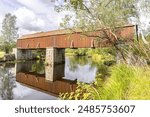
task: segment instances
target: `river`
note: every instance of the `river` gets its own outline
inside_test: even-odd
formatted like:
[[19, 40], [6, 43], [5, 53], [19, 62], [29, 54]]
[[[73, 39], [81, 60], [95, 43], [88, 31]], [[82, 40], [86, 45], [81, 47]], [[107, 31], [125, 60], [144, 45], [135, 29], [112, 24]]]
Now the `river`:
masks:
[[92, 83], [95, 79], [95, 77], [97, 73], [97, 69], [98, 69], [96, 65], [92, 63], [91, 59], [87, 57], [75, 57], [71, 56], [73, 57], [66, 57], [65, 60], [65, 64], [60, 64], [52, 66], [49, 67], [44, 65], [44, 61], [39, 61], [41, 60], [35, 61], [28, 61], [16, 63], [8, 63], [1, 63], [0, 66], [0, 99], [3, 100], [53, 100], [58, 99], [59, 92], [60, 93], [62, 93], [74, 91], [76, 89], [78, 81], [86, 83]]

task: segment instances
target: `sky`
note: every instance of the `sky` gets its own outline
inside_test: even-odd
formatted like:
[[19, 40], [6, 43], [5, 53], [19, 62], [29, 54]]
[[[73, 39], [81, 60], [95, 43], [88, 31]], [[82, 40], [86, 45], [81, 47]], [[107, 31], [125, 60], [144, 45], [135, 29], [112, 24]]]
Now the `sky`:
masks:
[[[17, 16], [17, 27], [19, 28], [19, 32], [18, 32], [20, 36], [23, 35], [38, 32], [54, 30], [60, 29], [60, 27], [59, 25], [65, 15], [69, 14], [70, 13], [63, 11], [65, 12], [57, 13], [54, 9], [55, 5], [60, 4], [61, 4], [63, 0], [0, 0], [0, 29], [1, 31], [2, 23], [2, 22], [6, 13], [12, 13], [12, 14]], [[150, 18], [146, 18], [146, 16], [145, 15], [141, 15], [140, 21], [141, 19], [143, 29], [146, 29], [150, 27]]]
[[58, 1], [54, 2], [55, 0], [0, 0], [0, 31], [2, 28], [2, 22], [4, 18], [6, 13], [10, 13], [17, 16], [17, 27], [19, 28], [19, 32], [18, 32], [20, 36], [26, 34], [38, 32], [53, 30], [56, 30], [60, 28], [60, 26], [59, 25], [63, 17], [69, 13], [67, 12], [57, 13], [54, 9], [55, 5], [61, 3], [61, 0], [57, 0]]

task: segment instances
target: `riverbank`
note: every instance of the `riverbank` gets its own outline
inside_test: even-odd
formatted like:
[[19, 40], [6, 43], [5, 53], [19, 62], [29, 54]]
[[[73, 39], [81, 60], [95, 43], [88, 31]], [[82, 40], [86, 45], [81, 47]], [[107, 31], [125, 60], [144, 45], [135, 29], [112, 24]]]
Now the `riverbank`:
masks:
[[100, 63], [106, 63], [107, 65], [107, 61], [110, 65], [111, 63], [109, 62], [112, 62], [112, 64], [116, 61], [116, 57], [114, 56], [116, 56], [116, 52], [114, 48], [104, 48], [102, 49], [66, 49], [65, 54], [67, 56], [87, 56], [87, 57], [92, 59], [93, 62]]
[[15, 57], [15, 55], [13, 54], [6, 54], [3, 52], [1, 52], [0, 58], [0, 62], [12, 62], [16, 60]]
[[[105, 65], [106, 61], [115, 60], [113, 54], [109, 51], [103, 51], [99, 52], [95, 51], [96, 52], [92, 52], [91, 57], [93, 62], [98, 63], [99, 72], [96, 77], [96, 80], [91, 84], [87, 84], [79, 82], [76, 91], [69, 93], [62, 93], [60, 94], [60, 98], [64, 100], [68, 99], [72, 100], [76, 99], [77, 100], [132, 100], [149, 100], [150, 98], [150, 66], [145, 64], [142, 65], [137, 63], [138, 64], [113, 64], [113, 66], [109, 67], [109, 65]], [[144, 46], [140, 43], [140, 49], [139, 47], [138, 49], [139, 45], [134, 45], [132, 52], [137, 56], [141, 57], [143, 59], [149, 60], [149, 54], [146, 47]]]

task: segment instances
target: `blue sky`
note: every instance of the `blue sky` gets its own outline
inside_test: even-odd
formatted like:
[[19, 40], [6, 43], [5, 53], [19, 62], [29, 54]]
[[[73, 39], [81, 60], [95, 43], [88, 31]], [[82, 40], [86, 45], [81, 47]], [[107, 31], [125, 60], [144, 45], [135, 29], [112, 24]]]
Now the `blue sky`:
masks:
[[44, 31], [59, 29], [60, 28], [59, 25], [61, 21], [61, 20], [64, 16], [68, 14], [67, 12], [58, 13], [54, 10], [54, 6], [59, 3], [61, 3], [61, 0], [59, 0], [56, 2], [50, 2], [56, 0], [0, 0], [0, 29], [1, 31], [2, 22], [6, 13], [11, 13], [17, 16], [17, 26], [19, 29], [19, 33], [20, 35], [37, 32]]
[[[0, 0], [0, 29], [1, 31], [2, 22], [6, 13], [11, 13], [17, 16], [17, 27], [19, 28], [19, 32], [20, 36], [24, 34], [26, 34], [38, 32], [44, 31], [55, 30], [60, 28], [59, 25], [62, 20], [63, 17], [68, 14], [68, 12], [64, 12], [58, 13], [54, 10], [54, 6], [60, 3], [62, 3], [63, 0]], [[141, 27], [144, 29], [146, 29], [150, 26], [149, 21], [150, 23], [150, 18], [146, 16], [146, 14], [141, 12], [141, 14], [142, 14], [140, 19], [142, 23]], [[139, 11], [140, 13], [140, 8]]]

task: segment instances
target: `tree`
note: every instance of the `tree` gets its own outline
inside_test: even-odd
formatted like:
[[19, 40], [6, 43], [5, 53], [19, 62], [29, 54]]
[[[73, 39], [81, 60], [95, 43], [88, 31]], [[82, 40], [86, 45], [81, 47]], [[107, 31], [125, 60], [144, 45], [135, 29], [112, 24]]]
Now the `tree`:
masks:
[[[120, 27], [129, 24], [131, 19], [135, 18], [137, 19], [139, 15], [138, 8], [139, 10], [139, 1], [142, 6], [149, 8], [144, 4], [150, 4], [150, 1], [146, 0], [142, 0], [142, 2], [138, 0], [65, 0], [66, 3], [60, 7], [58, 7], [58, 11], [67, 10], [75, 13], [71, 16], [72, 15], [67, 15], [63, 20], [65, 21], [60, 25], [66, 28], [70, 28], [70, 22], [69, 24], [70, 21], [73, 22], [73, 26], [71, 28], [74, 32], [76, 30], [73, 30], [79, 28], [81, 29], [83, 33], [90, 31], [96, 31], [97, 29], [101, 29], [102, 31], [101, 35], [96, 35], [98, 36], [93, 35], [93, 37], [99, 41], [100, 41], [107, 38], [107, 39], [121, 54], [124, 60], [126, 61], [124, 56], [120, 49], [116, 44], [116, 42], [114, 42], [113, 43], [112, 38], [115, 40], [119, 40], [119, 38], [116, 34], [116, 27]], [[92, 36], [91, 34], [90, 37]]]
[[13, 46], [15, 41], [18, 37], [17, 31], [18, 33], [18, 28], [16, 26], [16, 16], [15, 15], [11, 15], [9, 12], [8, 14], [6, 14], [2, 24], [2, 29], [1, 33], [2, 31], [3, 45], [4, 51], [7, 53], [9, 53], [12, 48], [12, 46]]

